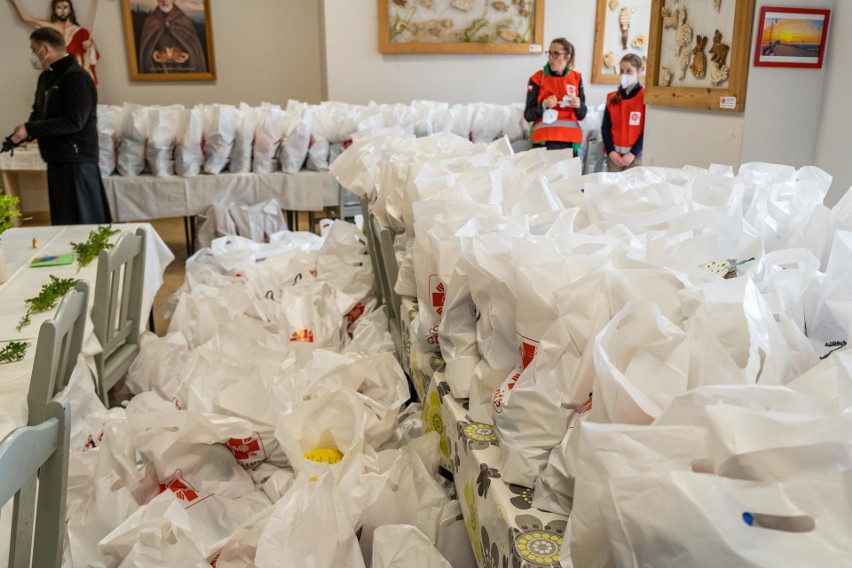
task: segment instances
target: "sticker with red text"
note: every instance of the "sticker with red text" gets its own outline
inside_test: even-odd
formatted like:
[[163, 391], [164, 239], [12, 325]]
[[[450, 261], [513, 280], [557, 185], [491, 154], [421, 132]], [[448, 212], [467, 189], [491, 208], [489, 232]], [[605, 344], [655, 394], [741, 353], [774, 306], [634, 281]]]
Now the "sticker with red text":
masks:
[[243, 439], [235, 438], [231, 438], [227, 440], [226, 445], [240, 465], [244, 468], [249, 469], [253, 469], [268, 457], [261, 435], [255, 431], [250, 438]]
[[445, 298], [445, 286], [436, 273], [429, 276], [429, 288], [432, 305], [438, 315], [442, 315]]
[[184, 509], [188, 509], [212, 495], [212, 494], [201, 496], [196, 489], [189, 484], [186, 480], [182, 478], [182, 471], [179, 469], [164, 482], [160, 484], [160, 492], [170, 491], [183, 503]]
[[522, 361], [523, 368], [525, 369], [534, 359], [539, 345], [539, 341], [520, 335], [521, 340], [519, 350]]

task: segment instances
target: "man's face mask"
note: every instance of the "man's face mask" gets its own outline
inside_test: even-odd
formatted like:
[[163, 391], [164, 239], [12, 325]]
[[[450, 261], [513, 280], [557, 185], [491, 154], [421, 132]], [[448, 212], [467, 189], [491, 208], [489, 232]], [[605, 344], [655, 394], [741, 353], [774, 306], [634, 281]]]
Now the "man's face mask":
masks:
[[35, 52], [30, 51], [29, 60], [31, 65], [35, 70], [42, 71], [43, 69], [43, 59], [40, 58], [38, 54], [43, 47]]

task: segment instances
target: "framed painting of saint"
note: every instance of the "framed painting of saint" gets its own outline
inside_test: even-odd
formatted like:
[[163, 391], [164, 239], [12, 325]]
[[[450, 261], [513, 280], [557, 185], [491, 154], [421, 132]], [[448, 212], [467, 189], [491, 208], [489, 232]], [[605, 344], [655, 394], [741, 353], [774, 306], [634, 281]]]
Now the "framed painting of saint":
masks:
[[122, 0], [126, 42], [131, 81], [196, 81], [215, 80], [216, 74], [209, 0]]

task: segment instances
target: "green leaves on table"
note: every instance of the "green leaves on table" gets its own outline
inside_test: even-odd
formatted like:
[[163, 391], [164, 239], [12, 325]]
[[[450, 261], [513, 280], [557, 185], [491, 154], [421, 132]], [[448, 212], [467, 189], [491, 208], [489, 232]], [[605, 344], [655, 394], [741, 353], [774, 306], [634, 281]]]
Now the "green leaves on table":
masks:
[[60, 299], [69, 291], [75, 287], [78, 280], [71, 278], [60, 279], [50, 274], [51, 281], [43, 285], [40, 292], [36, 297], [25, 300], [28, 305], [27, 313], [21, 319], [16, 329], [19, 333], [24, 327], [30, 323], [30, 316], [35, 313], [43, 312], [51, 309], [55, 307]]
[[14, 209], [14, 207], [18, 205], [20, 201], [18, 197], [6, 195], [0, 187], [0, 235], [6, 230], [14, 226], [13, 217], [19, 217], [21, 213], [20, 209]]
[[4, 347], [0, 351], [0, 364], [9, 363], [20, 361], [24, 358], [26, 351], [29, 346], [28, 342], [11, 341]]
[[119, 229], [113, 228], [112, 224], [105, 226], [100, 226], [96, 229], [90, 232], [87, 241], [83, 243], [79, 243], [71, 242], [70, 244], [77, 256], [80, 268], [85, 267], [98, 257], [101, 251], [112, 248], [114, 244], [109, 242], [109, 238], [113, 235], [119, 232]]

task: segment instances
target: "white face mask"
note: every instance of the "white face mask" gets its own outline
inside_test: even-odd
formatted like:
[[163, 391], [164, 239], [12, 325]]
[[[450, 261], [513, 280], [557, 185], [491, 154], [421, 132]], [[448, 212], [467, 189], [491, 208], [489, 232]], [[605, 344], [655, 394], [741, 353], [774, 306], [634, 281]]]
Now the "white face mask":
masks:
[[633, 75], [621, 74], [621, 84], [622, 88], [626, 90], [633, 86], [638, 81], [638, 77]]
[[35, 70], [40, 71], [44, 70], [42, 60], [38, 55], [38, 52], [30, 52], [29, 56], [29, 60], [31, 65]]

